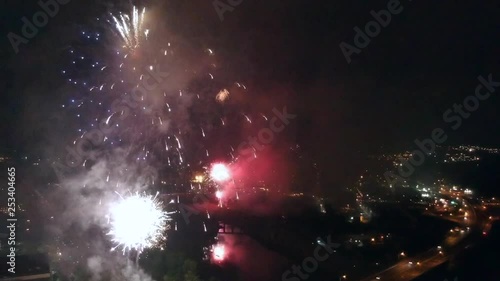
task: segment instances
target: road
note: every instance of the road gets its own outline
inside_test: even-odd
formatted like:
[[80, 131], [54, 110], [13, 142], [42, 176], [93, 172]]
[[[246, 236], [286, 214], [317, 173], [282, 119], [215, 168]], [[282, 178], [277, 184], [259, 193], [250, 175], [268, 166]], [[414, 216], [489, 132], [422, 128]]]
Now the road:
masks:
[[[451, 255], [449, 253], [458, 251], [464, 243], [460, 243], [471, 232], [469, 231], [465, 231], [461, 233], [459, 232], [450, 232], [443, 242], [443, 248], [450, 249], [441, 251], [436, 247], [418, 255], [410, 258], [405, 258], [393, 266], [385, 270], [372, 275], [362, 280], [363, 281], [381, 280], [400, 281], [409, 281], [414, 279], [433, 268], [442, 264], [448, 260]], [[459, 222], [464, 227], [470, 226], [471, 231], [474, 224], [476, 226], [477, 216], [472, 204], [467, 203], [467, 207], [469, 214], [471, 214], [468, 220], [454, 218], [441, 217], [444, 219], [448, 219], [452, 221]]]

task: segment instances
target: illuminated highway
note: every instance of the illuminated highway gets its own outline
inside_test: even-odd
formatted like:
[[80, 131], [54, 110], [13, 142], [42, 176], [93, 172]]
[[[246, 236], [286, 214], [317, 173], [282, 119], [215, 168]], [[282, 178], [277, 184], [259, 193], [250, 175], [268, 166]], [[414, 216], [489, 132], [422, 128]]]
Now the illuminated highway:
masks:
[[418, 256], [412, 259], [405, 259], [398, 263], [392, 267], [376, 274], [363, 280], [411, 280], [419, 276], [425, 272], [445, 262], [448, 258], [444, 255], [436, 254], [438, 251], [429, 250], [429, 251]]
[[452, 229], [443, 242], [443, 248], [439, 246], [411, 258], [406, 258], [403, 252], [401, 255], [404, 259], [391, 267], [361, 280], [364, 281], [380, 280], [403, 281], [409, 281], [414, 279], [428, 271], [442, 264], [448, 260], [451, 252], [459, 251], [462, 247], [461, 243], [468, 235], [473, 225], [476, 225], [477, 219], [476, 213], [473, 206], [467, 203], [465, 206], [467, 206], [467, 212], [471, 215], [466, 218], [468, 219], [453, 217], [442, 217], [443, 219], [447, 219], [462, 224], [461, 228]]

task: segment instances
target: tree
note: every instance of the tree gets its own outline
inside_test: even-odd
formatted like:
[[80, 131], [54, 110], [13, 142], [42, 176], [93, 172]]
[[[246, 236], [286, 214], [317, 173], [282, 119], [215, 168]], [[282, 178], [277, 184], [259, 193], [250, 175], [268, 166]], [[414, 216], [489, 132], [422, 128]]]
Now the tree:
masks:
[[185, 273], [184, 277], [184, 281], [201, 281], [201, 279], [197, 276], [195, 272], [190, 271], [186, 273]]

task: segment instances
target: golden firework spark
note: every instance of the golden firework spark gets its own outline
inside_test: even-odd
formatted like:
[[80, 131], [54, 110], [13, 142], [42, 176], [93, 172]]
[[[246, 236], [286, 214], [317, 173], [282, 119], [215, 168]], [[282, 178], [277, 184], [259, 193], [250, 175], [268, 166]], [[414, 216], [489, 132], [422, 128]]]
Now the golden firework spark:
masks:
[[221, 103], [225, 102], [229, 97], [230, 94], [228, 90], [226, 89], [224, 89], [220, 91], [219, 92], [216, 96], [216, 100]]

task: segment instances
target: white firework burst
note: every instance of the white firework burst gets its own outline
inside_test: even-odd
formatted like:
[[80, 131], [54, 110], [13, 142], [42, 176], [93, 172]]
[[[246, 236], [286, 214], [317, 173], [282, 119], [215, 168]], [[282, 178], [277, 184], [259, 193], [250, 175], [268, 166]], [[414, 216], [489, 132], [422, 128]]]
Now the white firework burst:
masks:
[[137, 193], [125, 198], [120, 196], [121, 200], [112, 206], [109, 214], [111, 229], [107, 234], [112, 236], [112, 240], [117, 245], [111, 250], [114, 250], [119, 247], [123, 247], [123, 252], [134, 249], [140, 253], [146, 248], [154, 247], [161, 241], [165, 239], [164, 233], [167, 227], [167, 221], [171, 220], [169, 213], [163, 210], [161, 202], [157, 200], [158, 192], [155, 196], [149, 195], [142, 195]]
[[114, 25], [124, 42], [124, 46], [130, 49], [135, 49], [140, 46], [143, 39], [147, 39], [147, 36], [150, 30], [144, 29], [145, 8], [139, 13], [138, 9], [134, 6], [131, 16], [125, 14], [121, 14], [118, 16], [112, 16], [114, 21]]

